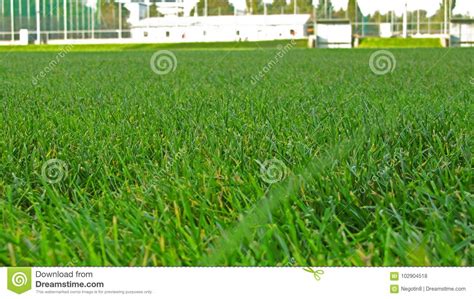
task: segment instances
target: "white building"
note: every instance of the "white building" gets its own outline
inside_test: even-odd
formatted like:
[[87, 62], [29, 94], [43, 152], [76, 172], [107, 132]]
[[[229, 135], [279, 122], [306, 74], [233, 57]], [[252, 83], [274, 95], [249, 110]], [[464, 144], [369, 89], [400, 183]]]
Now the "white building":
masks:
[[451, 19], [450, 34], [451, 46], [470, 47], [474, 47], [474, 19]]
[[128, 21], [133, 24], [142, 19], [149, 17], [150, 11], [153, 4], [156, 5], [157, 13], [158, 11], [161, 15], [170, 16], [190, 16], [191, 10], [197, 11], [197, 5], [200, 0], [118, 0], [119, 2], [124, 3], [126, 8], [130, 11], [130, 17]]
[[214, 42], [237, 41], [257, 41], [287, 39], [302, 39], [306, 37], [306, 26], [310, 19], [310, 14], [293, 14], [289, 15], [249, 15], [227, 16], [197, 16], [181, 17], [171, 16], [151, 18], [146, 18], [133, 23], [131, 26], [131, 31], [132, 39], [138, 42], [176, 43], [179, 42]]
[[322, 20], [317, 22], [316, 29], [316, 47], [321, 48], [352, 48], [352, 28], [351, 24], [349, 20]]

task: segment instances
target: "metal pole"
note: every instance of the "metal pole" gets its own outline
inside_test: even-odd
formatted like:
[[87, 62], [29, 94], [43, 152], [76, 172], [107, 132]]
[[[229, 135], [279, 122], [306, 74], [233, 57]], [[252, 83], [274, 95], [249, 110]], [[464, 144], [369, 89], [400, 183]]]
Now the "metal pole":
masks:
[[85, 27], [85, 22], [84, 7], [82, 7], [81, 10], [81, 25], [82, 39], [86, 38], [85, 37], [85, 31], [86, 25]]
[[420, 34], [420, 11], [418, 8], [417, 13], [417, 34]]
[[324, 6], [325, 14], [324, 13], [325, 19], [328, 19], [328, 14], [327, 16], [328, 10], [327, 12], [328, 8], [328, 4], [327, 0], [325, 0]]
[[297, 0], [293, 0], [294, 2], [294, 13], [296, 16], [297, 12]]
[[52, 27], [53, 21], [52, 23], [53, 9], [54, 5], [53, 4], [53, 0], [50, 0], [50, 10], [48, 18], [49, 22], [49, 30], [52, 30], [53, 26]]
[[92, 10], [92, 39], [96, 38], [95, 37], [95, 19], [97, 12], [96, 10], [91, 8]]
[[60, 0], [56, 0], [57, 4], [56, 5], [56, 14], [57, 18], [58, 32], [60, 29], [59, 27], [60, 23], [60, 15], [61, 17], [60, 10]]
[[95, 37], [95, 14], [96, 12], [91, 6], [90, 10], [91, 8], [91, 24], [92, 22], [91, 29], [91, 34], [93, 40]]
[[[101, 9], [100, 0], [97, 0], [96, 5], [96, 16], [99, 23], [98, 24], [98, 30], [101, 30], [101, 19], [102, 21]], [[99, 34], [99, 39], [101, 35], [100, 36], [100, 31]]]
[[428, 34], [431, 34], [431, 20], [429, 16], [427, 20], [428, 24]]
[[73, 28], [73, 18], [72, 20], [73, 12], [73, 5], [72, 0], [70, 0], [69, 7], [69, 27], [68, 25], [69, 30], [72, 30]]
[[119, 2], [119, 39], [122, 39], [122, 4], [123, 3]]
[[[147, 19], [150, 19], [150, 8], [151, 4], [150, 0], [148, 0], [147, 3]], [[149, 31], [150, 26], [150, 22], [148, 20], [147, 25], [147, 30]]]
[[444, 0], [444, 33], [446, 36], [447, 32], [447, 0]]
[[14, 13], [13, 0], [10, 0], [10, 16], [11, 36], [11, 40], [13, 43], [14, 39]]
[[448, 20], [450, 21], [452, 17], [452, 8], [453, 10], [452, 4], [452, 0], [449, 0], [449, 9]]
[[357, 33], [358, 31], [358, 9], [357, 9], [358, 7], [357, 0], [354, 1], [355, 5], [355, 10], [354, 8], [355, 14], [355, 27]]
[[64, 15], [63, 19], [64, 29], [64, 40], [67, 40], [67, 3], [66, 1], [68, 0], [63, 0], [63, 11]]
[[[151, 18], [150, 17], [150, 1], [148, 0], [147, 3], [147, 19]], [[149, 22], [148, 23], [149, 25]]]
[[207, 17], [208, 15], [208, 0], [205, 0], [204, 7], [205, 5], [204, 10], [204, 16]]
[[81, 6], [81, 23], [80, 21], [81, 25], [81, 35], [83, 40], [85, 37], [85, 30], [86, 26], [85, 25], [85, 21], [84, 8], [85, 7]]
[[403, 15], [403, 38], [407, 38], [408, 35], [407, 30], [407, 12], [408, 14], [407, 7], [407, 3], [405, 2], [404, 10]]
[[394, 29], [393, 24], [394, 26], [394, 13], [393, 9], [390, 13], [390, 17], [391, 29], [391, 34], [393, 34]]
[[27, 16], [28, 28], [29, 30], [30, 20], [30, 0], [28, 0], [27, 3]]
[[19, 29], [23, 29], [21, 28], [22, 26], [22, 16], [21, 18], [22, 14], [22, 2], [21, 0], [17, 3], [19, 3]]
[[40, 0], [36, 0], [35, 6], [36, 12], [36, 30], [37, 40], [37, 44], [40, 44], [41, 40], [40, 36], [41, 32], [40, 25]]
[[90, 7], [89, 6], [87, 10], [88, 16], [88, 22], [89, 36], [92, 40], [93, 37], [92, 36], [92, 11]]
[[448, 10], [449, 8], [448, 12], [447, 25], [447, 33], [450, 34], [450, 30], [451, 20], [450, 22], [452, 15], [452, 0], [448, 0]]
[[78, 0], [76, 0], [76, 11], [75, 16], [76, 14], [75, 18], [76, 22], [75, 27], [75, 38], [78, 38], [79, 21], [79, 5]]

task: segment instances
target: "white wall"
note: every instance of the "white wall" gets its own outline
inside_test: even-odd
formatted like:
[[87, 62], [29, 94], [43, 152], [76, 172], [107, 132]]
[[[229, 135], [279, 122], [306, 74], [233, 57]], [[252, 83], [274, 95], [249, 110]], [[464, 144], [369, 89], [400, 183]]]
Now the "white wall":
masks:
[[[164, 27], [136, 27], [131, 29], [132, 39], [137, 40], [150, 41], [150, 40], [161, 43], [196, 42], [240, 41], [259, 41], [285, 39], [301, 39], [305, 38], [305, 30], [304, 25], [225, 25], [221, 26], [209, 25], [190, 25], [192, 26], [172, 27], [174, 26]], [[292, 29], [295, 35], [290, 34]]]
[[460, 44], [460, 46], [474, 46], [474, 24], [467, 24], [451, 23], [450, 32], [451, 38], [451, 42], [453, 46], [456, 46]]
[[317, 24], [316, 32], [317, 38], [317, 47], [324, 48], [352, 48], [352, 28], [350, 24]]
[[391, 23], [381, 23], [379, 26], [380, 37], [385, 38], [390, 38], [393, 34], [392, 30], [392, 26]]

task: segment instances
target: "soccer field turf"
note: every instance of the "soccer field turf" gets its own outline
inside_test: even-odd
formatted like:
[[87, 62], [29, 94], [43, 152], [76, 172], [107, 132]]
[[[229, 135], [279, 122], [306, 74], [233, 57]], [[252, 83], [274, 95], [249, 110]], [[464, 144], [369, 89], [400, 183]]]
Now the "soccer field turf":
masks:
[[283, 49], [197, 50], [171, 50], [177, 58], [176, 70], [164, 75], [156, 75], [149, 66], [154, 50], [33, 52], [0, 51], [0, 265], [166, 265], [233, 265], [258, 266], [318, 265], [322, 266], [353, 265], [411, 266], [418, 265], [474, 265], [473, 143], [474, 49], [392, 49], [391, 72], [378, 76], [371, 68], [370, 59], [375, 50], [319, 50], [295, 48], [283, 53]]

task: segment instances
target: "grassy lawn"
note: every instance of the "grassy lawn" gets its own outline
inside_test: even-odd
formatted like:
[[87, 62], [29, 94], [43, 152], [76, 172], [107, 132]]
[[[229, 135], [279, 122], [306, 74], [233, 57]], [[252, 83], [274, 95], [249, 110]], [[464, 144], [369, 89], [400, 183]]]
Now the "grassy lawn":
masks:
[[[390, 50], [397, 62], [393, 73], [375, 75], [368, 66], [373, 50], [318, 50], [293, 48], [269, 66], [281, 52], [276, 49], [237, 51], [173, 50], [177, 60], [176, 71], [160, 76], [151, 71], [150, 63], [155, 47], [132, 51], [125, 46], [119, 51], [81, 51], [79, 47], [61, 57], [52, 51], [23, 53], [3, 48], [0, 60], [0, 265], [167, 265], [239, 265], [254, 266], [318, 265], [403, 266], [426, 265], [474, 265], [473, 140], [473, 76], [474, 54], [473, 49], [442, 49]], [[60, 161], [54, 170], [49, 162]]]
[[440, 39], [436, 38], [409, 38], [405, 39], [401, 38], [387, 38], [369, 37], [367, 38], [363, 38], [361, 39], [359, 47], [364, 48], [441, 48], [441, 44]]
[[[277, 40], [275, 41], [243, 42], [203, 42], [181, 43], [131, 44], [109, 44], [87, 45], [74, 45], [70, 50], [74, 52], [99, 52], [142, 51], [152, 51], [162, 49], [185, 50], [249, 50], [275, 48], [279, 46], [283, 46], [289, 42], [289, 40]], [[30, 45], [26, 46], [4, 46], [0, 47], [0, 53], [13, 51], [18, 52], [56, 52], [61, 50], [65, 46], [61, 45]], [[295, 47], [302, 48], [307, 48], [307, 39], [303, 40], [295, 40]]]

